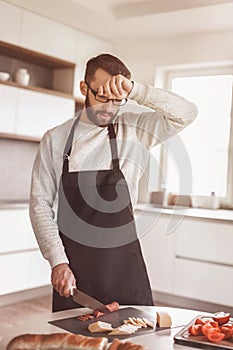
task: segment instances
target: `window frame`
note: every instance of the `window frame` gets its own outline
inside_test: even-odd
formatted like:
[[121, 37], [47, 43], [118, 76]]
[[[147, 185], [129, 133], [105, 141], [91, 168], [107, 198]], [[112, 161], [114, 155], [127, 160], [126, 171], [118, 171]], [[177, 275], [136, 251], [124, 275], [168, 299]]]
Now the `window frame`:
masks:
[[[162, 66], [161, 66], [156, 69], [155, 80], [155, 86], [163, 88], [171, 91], [171, 83], [174, 78], [183, 77], [190, 77], [201, 76], [216, 75], [233, 74], [233, 62], [226, 61], [228, 62], [206, 63], [202, 64]], [[232, 92], [231, 115], [230, 136], [228, 154], [227, 186], [226, 195], [225, 197], [219, 197], [220, 203], [221, 208], [233, 209], [233, 84], [232, 87]], [[168, 157], [166, 149], [164, 145], [161, 145], [160, 158], [159, 188], [160, 191], [163, 187], [164, 181], [164, 173], [167, 177]]]

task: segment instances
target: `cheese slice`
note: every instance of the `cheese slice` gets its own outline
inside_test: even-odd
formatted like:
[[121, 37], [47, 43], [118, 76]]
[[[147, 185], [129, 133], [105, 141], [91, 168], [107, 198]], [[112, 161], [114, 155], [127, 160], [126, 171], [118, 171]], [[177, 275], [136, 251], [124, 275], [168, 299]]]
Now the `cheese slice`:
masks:
[[138, 324], [144, 328], [147, 328], [147, 324], [142, 320], [144, 319], [142, 319], [138, 317], [137, 317], [136, 321]]
[[170, 316], [167, 312], [163, 311], [158, 311], [157, 314], [157, 323], [159, 327], [166, 327], [170, 328], [172, 324], [172, 320]]
[[123, 324], [123, 325], [118, 327], [109, 333], [109, 335], [116, 335], [131, 334], [135, 333], [138, 329], [138, 327], [131, 324]]
[[88, 329], [91, 333], [104, 332], [111, 332], [109, 331], [113, 330], [112, 325], [110, 323], [99, 321], [97, 321], [97, 322], [89, 324]]
[[134, 319], [130, 317], [126, 320], [124, 320], [124, 324], [127, 324], [132, 325], [137, 327], [138, 329], [142, 327], [142, 326], [138, 324], [138, 323], [133, 320]]
[[138, 329], [143, 328], [141, 327], [145, 328], [149, 327], [154, 329], [155, 328], [155, 324], [151, 321], [146, 318], [142, 318], [136, 317], [138, 318], [132, 317], [130, 317], [126, 320], [124, 320], [124, 324], [130, 324], [136, 326], [137, 326]]
[[143, 318], [143, 320], [146, 324], [147, 326], [153, 328], [154, 330], [155, 326], [154, 323], [146, 318]]
[[136, 323], [131, 321], [128, 319], [129, 320], [124, 320], [124, 324], [131, 325], [132, 325], [138, 328], [139, 330], [142, 326], [138, 324], [136, 324]]

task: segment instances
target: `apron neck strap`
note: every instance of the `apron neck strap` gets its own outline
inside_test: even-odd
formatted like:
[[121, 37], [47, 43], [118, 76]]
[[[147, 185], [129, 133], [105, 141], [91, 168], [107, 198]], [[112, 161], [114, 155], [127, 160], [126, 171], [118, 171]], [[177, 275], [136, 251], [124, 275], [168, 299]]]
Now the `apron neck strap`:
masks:
[[68, 160], [70, 156], [71, 152], [72, 145], [73, 141], [73, 139], [75, 128], [79, 121], [81, 114], [82, 113], [79, 113], [75, 120], [73, 124], [67, 140], [64, 151], [64, 155], [63, 156], [64, 160]]
[[112, 159], [113, 168], [116, 169], [116, 168], [119, 169], [119, 162], [117, 146], [116, 139], [116, 134], [114, 129], [113, 124], [109, 124], [108, 126], [108, 130], [110, 145], [111, 149]]
[[[73, 139], [75, 128], [78, 123], [80, 119], [81, 113], [79, 113], [75, 120], [73, 124], [69, 135], [65, 146], [63, 158], [63, 168], [65, 168], [68, 172], [68, 165], [72, 147]], [[119, 169], [119, 162], [117, 146], [116, 139], [116, 134], [114, 129], [113, 124], [109, 124], [108, 127], [108, 131], [110, 144], [112, 157], [112, 163], [114, 170], [115, 168]]]

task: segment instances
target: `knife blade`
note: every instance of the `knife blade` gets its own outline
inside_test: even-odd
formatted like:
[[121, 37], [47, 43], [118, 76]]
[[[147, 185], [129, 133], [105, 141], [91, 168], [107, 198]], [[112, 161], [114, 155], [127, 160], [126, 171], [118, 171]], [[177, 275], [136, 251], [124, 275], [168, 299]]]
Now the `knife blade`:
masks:
[[74, 302], [75, 302], [85, 307], [87, 307], [93, 310], [96, 309], [104, 313], [108, 313], [110, 312], [108, 308], [102, 303], [94, 298], [86, 294], [78, 289], [74, 287], [72, 287], [71, 294]]

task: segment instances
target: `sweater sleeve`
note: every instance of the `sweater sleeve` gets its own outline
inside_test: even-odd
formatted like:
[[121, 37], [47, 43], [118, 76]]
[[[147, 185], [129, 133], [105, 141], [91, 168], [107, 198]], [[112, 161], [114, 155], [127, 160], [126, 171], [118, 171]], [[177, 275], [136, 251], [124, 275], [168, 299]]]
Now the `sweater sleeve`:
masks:
[[57, 223], [55, 219], [55, 214], [53, 208], [57, 190], [57, 182], [53, 166], [54, 162], [54, 156], [52, 152], [50, 132], [49, 130], [44, 136], [41, 141], [37, 155], [34, 164], [32, 172], [30, 203], [30, 217], [33, 229], [39, 246], [43, 256], [49, 261], [51, 268], [60, 263], [69, 263], [65, 253], [63, 244], [60, 237]]
[[198, 113], [196, 105], [182, 97], [170, 91], [141, 84], [135, 82], [132, 90], [128, 98], [135, 101], [139, 104], [154, 110], [137, 114], [137, 120], [136, 124], [137, 132], [137, 137], [142, 144], [149, 149], [158, 144], [164, 141], [178, 132], [190, 124], [194, 120]]

